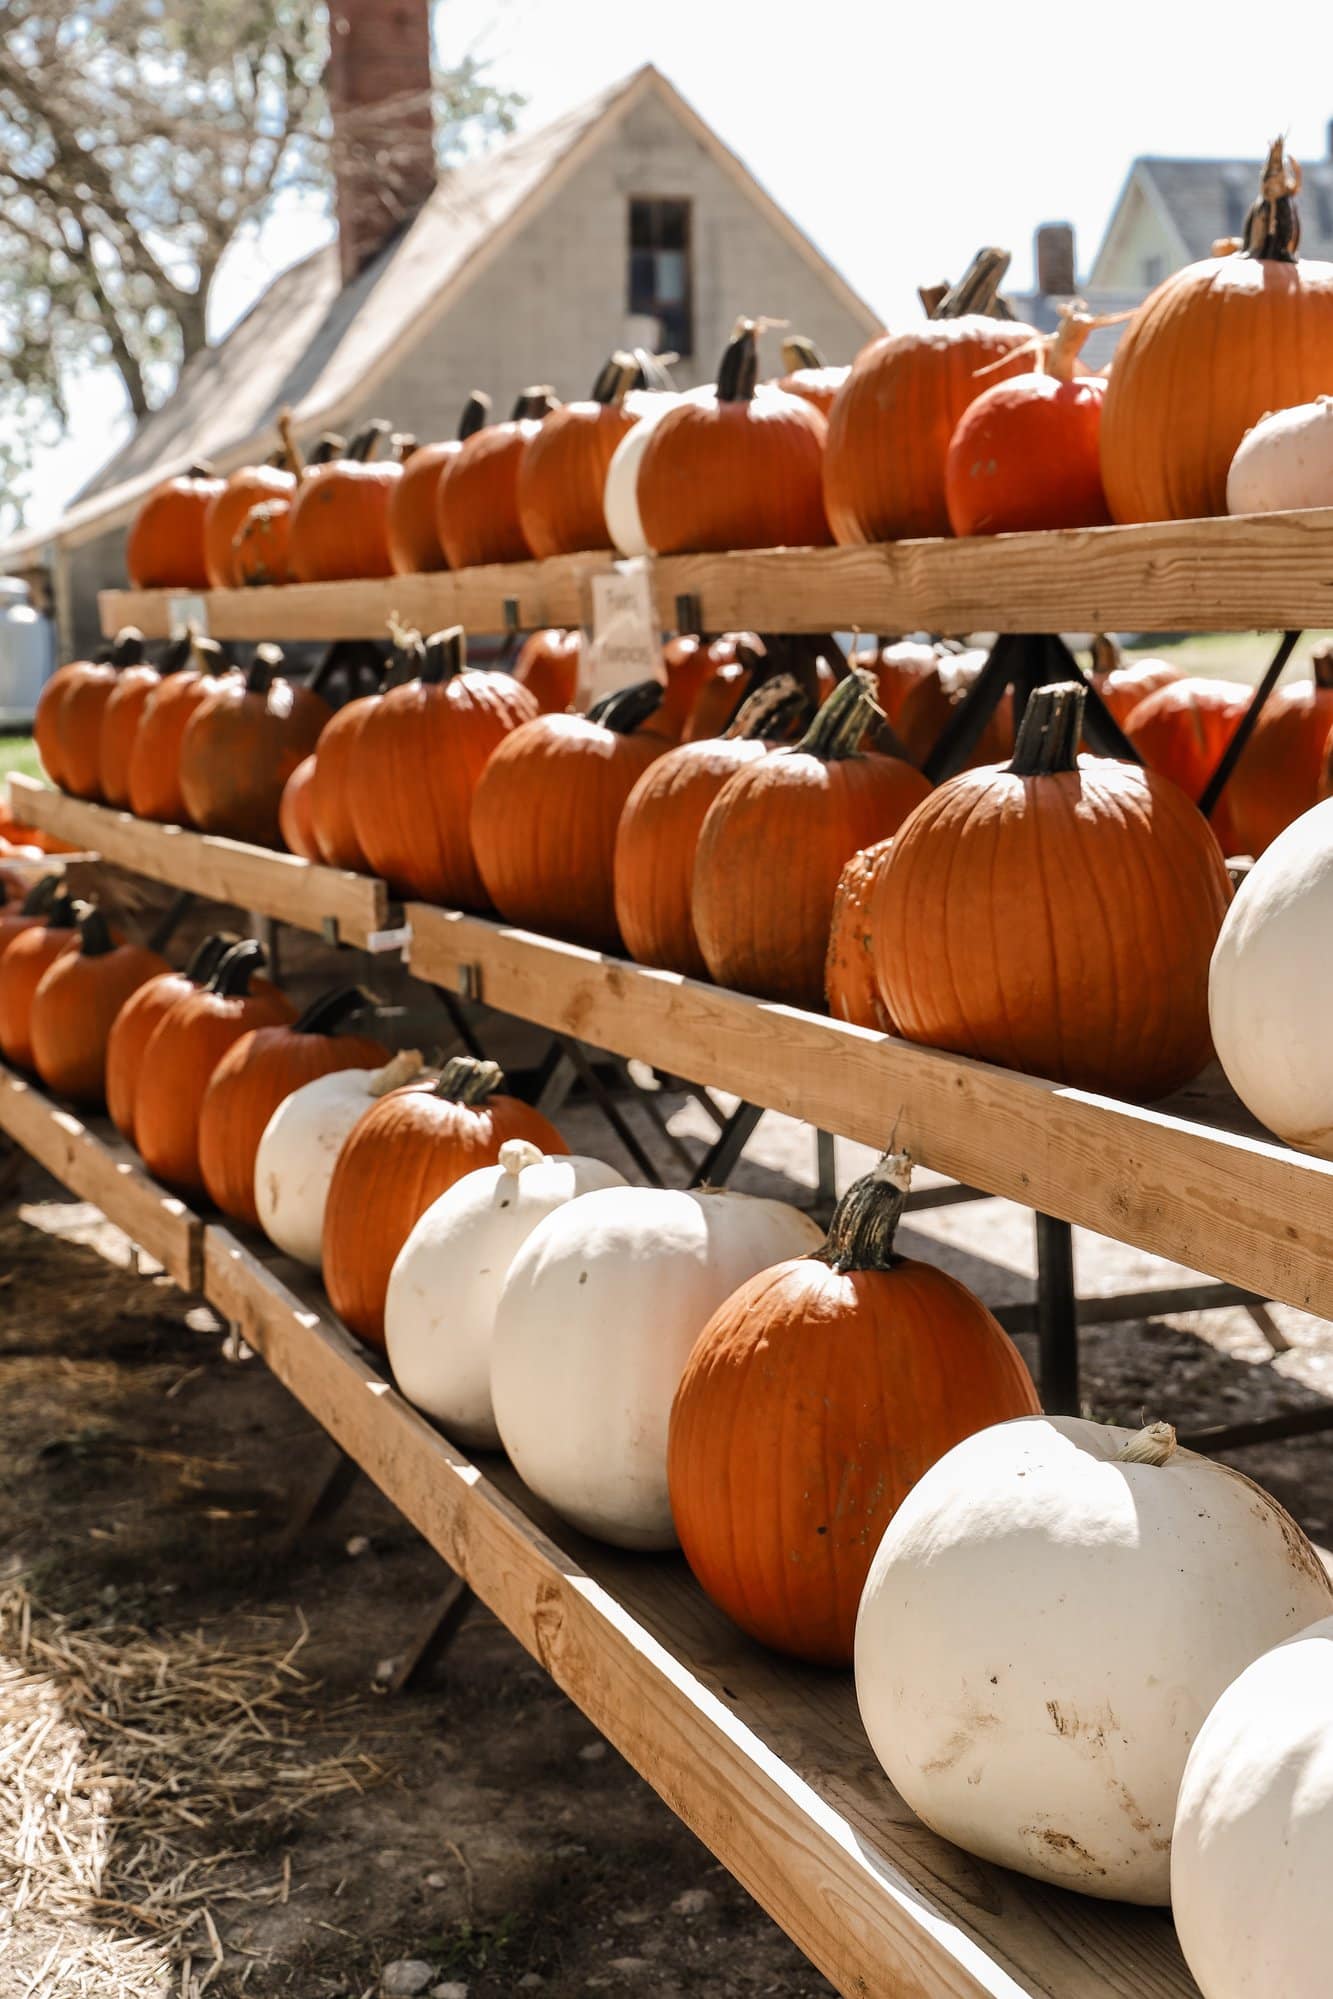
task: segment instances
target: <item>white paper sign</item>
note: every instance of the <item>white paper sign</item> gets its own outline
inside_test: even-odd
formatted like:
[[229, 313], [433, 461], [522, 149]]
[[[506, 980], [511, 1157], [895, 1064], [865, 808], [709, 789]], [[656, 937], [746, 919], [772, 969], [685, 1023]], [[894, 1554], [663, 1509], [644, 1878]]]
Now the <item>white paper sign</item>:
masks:
[[208, 636], [208, 609], [206, 597], [200, 595], [174, 595], [169, 598], [168, 609], [169, 630], [172, 639], [186, 636], [192, 624], [200, 636]]
[[586, 694], [590, 700], [651, 678], [665, 679], [660, 635], [647, 568], [636, 559], [591, 577], [592, 630], [587, 652], [588, 665]]

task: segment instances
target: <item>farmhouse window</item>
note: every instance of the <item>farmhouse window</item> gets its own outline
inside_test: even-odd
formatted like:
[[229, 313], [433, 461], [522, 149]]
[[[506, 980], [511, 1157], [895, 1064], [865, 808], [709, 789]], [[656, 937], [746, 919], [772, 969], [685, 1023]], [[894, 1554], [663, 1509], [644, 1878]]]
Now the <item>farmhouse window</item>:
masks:
[[654, 316], [659, 321], [664, 348], [688, 357], [693, 351], [691, 247], [691, 204], [688, 200], [633, 198], [629, 204], [629, 258], [628, 307], [630, 314]]

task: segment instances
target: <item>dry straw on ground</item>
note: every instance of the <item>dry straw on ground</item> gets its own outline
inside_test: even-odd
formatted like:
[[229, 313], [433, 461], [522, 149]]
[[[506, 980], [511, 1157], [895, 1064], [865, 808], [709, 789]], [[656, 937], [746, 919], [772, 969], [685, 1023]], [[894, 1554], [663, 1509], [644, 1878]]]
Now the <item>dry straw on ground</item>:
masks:
[[[220, 1975], [263, 1966], [241, 1941], [246, 1905], [286, 1901], [292, 1890], [291, 1856], [282, 1852], [282, 1835], [303, 1814], [337, 1795], [382, 1781], [384, 1768], [357, 1740], [361, 1702], [313, 1705], [314, 1685], [296, 1664], [308, 1636], [303, 1620], [257, 1620], [251, 1642], [219, 1644], [201, 1630], [157, 1636], [103, 1616], [89, 1622], [45, 1610], [17, 1581], [0, 1592], [0, 1953], [6, 1999], [57, 1999], [95, 1993], [99, 1999], [198, 1999]], [[347, 1742], [332, 1756], [305, 1738], [331, 1724], [346, 1730]]]

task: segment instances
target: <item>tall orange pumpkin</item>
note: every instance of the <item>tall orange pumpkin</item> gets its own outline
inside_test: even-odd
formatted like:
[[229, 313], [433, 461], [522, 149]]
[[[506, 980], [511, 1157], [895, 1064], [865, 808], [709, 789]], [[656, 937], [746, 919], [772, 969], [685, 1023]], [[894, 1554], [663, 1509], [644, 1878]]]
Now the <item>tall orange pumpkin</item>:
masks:
[[822, 706], [800, 743], [743, 766], [729, 778], [705, 815], [696, 853], [692, 905], [695, 929], [708, 971], [717, 983], [819, 1011], [824, 1004], [824, 965], [834, 898], [845, 862], [858, 850], [892, 833], [932, 788], [919, 771], [897, 758], [859, 751], [862, 738], [875, 713], [872, 677], [854, 670]]
[[177, 1001], [207, 983], [237, 938], [216, 932], [202, 940], [183, 971], [166, 971], [139, 986], [118, 1011], [108, 1033], [105, 1070], [105, 1093], [107, 1110], [116, 1128], [130, 1143], [134, 1141], [134, 1105], [145, 1051], [155, 1029]]
[[824, 467], [824, 495], [833, 536], [839, 543], [858, 544], [921, 536], [948, 536], [951, 531], [946, 497], [945, 464], [950, 439], [966, 408], [982, 390], [1004, 376], [1031, 371], [1035, 362], [1031, 327], [991, 317], [1009, 257], [990, 247], [979, 252], [965, 277], [938, 301], [926, 326], [907, 333], [881, 336], [861, 351], [830, 412]]
[[276, 646], [260, 645], [248, 673], [220, 680], [214, 694], [190, 719], [181, 738], [179, 773], [181, 793], [191, 822], [203, 831], [275, 847], [280, 837], [279, 811], [284, 785], [294, 769], [313, 749], [332, 711], [321, 696], [276, 674], [283, 656]]
[[101, 798], [109, 805], [123, 807], [131, 804], [130, 772], [136, 740], [148, 702], [165, 679], [190, 667], [194, 656], [189, 638], [173, 641], [166, 649], [158, 667], [146, 661], [123, 666], [103, 706], [99, 740], [99, 789]]
[[[356, 833], [352, 794], [352, 781], [360, 732], [381, 698], [379, 689], [354, 697], [337, 710], [321, 732], [314, 754], [315, 766], [310, 789], [310, 817], [319, 858], [329, 866], [360, 871], [367, 869], [367, 859]], [[362, 657], [366, 667], [383, 681], [384, 663], [374, 659], [374, 649], [367, 647]]]
[[[872, 897], [870, 919], [879, 989], [898, 1032], [905, 1038], [1092, 1090], [1144, 1100], [1164, 1096], [1199, 1072], [1211, 1055], [1206, 992], [1210, 959], [1231, 892], [1219, 845], [1196, 808], [1171, 781], [1137, 765], [1078, 755], [1085, 691], [1074, 683], [1039, 689], [1029, 697], [1011, 765], [963, 772], [939, 787], [902, 827]], [[1099, 885], [1100, 898], [1089, 911], [1089, 883]]]
[[519, 727], [494, 751], [474, 793], [471, 826], [473, 852], [488, 898], [506, 920], [600, 950], [620, 949], [614, 894], [614, 860], [617, 829], [624, 805], [639, 775], [667, 746], [665, 738], [645, 731], [661, 704], [662, 688], [656, 681], [625, 689], [595, 705], [586, 716], [548, 713]]
[[1224, 792], [1238, 843], [1232, 851], [1259, 856], [1287, 826], [1320, 799], [1325, 752], [1333, 726], [1333, 647], [1324, 646], [1313, 655], [1311, 680], [1279, 687], [1269, 697]]
[[668, 1476], [672, 1513], [684, 1553], [706, 1594], [752, 1637], [782, 1652], [825, 1666], [849, 1665], [860, 1594], [885, 1527], [913, 1484], [952, 1447], [981, 1428], [1041, 1411], [1033, 1384], [1018, 1351], [982, 1302], [950, 1274], [896, 1252], [894, 1238], [910, 1179], [909, 1160], [896, 1154], [852, 1186], [839, 1202], [823, 1247], [753, 1276], [719, 1307], [698, 1338], [676, 1392], [669, 1427]]
[[436, 1082], [414, 1082], [379, 1099], [363, 1114], [338, 1155], [325, 1206], [322, 1261], [325, 1286], [333, 1308], [352, 1330], [373, 1345], [384, 1346], [384, 1302], [392, 1264], [416, 1221], [435, 1200], [465, 1174], [498, 1161], [501, 1144], [510, 1139], [527, 1139], [547, 1154], [569, 1151], [562, 1137], [538, 1111], [502, 1093], [504, 1076], [496, 1064], [458, 1057], [448, 1063]]
[[61, 672], [61, 692], [49, 718], [62, 788], [78, 797], [96, 801], [101, 795], [100, 745], [103, 716], [122, 672], [137, 668], [144, 658], [144, 643], [139, 632], [131, 629], [120, 632], [104, 660], [77, 663]]
[[522, 646], [512, 669], [514, 678], [533, 695], [540, 713], [560, 713], [572, 708], [577, 695], [582, 649], [581, 631], [550, 628], [532, 632]]
[[305, 583], [383, 577], [393, 574], [388, 539], [388, 513], [392, 495], [402, 476], [402, 466], [394, 460], [379, 460], [374, 456], [390, 426], [377, 420], [358, 433], [348, 446], [346, 456], [306, 468], [298, 481], [287, 522], [286, 564], [294, 581]]
[[[607, 470], [618, 444], [637, 421], [635, 405], [626, 401], [631, 392], [649, 385], [643, 363], [636, 355], [617, 350], [602, 367], [588, 401], [564, 404], [550, 413], [528, 443], [519, 464], [517, 498], [521, 530], [532, 552], [539, 560], [578, 551], [613, 547], [602, 504]], [[651, 387], [670, 388], [670, 380], [656, 371]]]
[[461, 450], [464, 443], [485, 426], [491, 409], [490, 398], [475, 389], [466, 400], [455, 438], [440, 442], [413, 446], [402, 459], [402, 474], [390, 497], [387, 523], [389, 552], [394, 572], [404, 574], [440, 571], [448, 566], [438, 528], [437, 509], [439, 483], [448, 464]]
[[213, 1071], [200, 1106], [198, 1138], [200, 1171], [208, 1195], [225, 1214], [258, 1227], [260, 1221], [255, 1196], [255, 1163], [260, 1140], [271, 1117], [288, 1095], [318, 1077], [347, 1069], [377, 1069], [389, 1061], [389, 1052], [378, 1040], [363, 1034], [342, 1033], [343, 1026], [373, 1005], [369, 995], [352, 986], [321, 996], [293, 1022], [253, 1028], [232, 1045]]
[[485, 908], [488, 898], [472, 847], [471, 816], [474, 794], [490, 758], [511, 734], [538, 714], [534, 698], [508, 674], [465, 670], [464, 629], [459, 625], [425, 640], [409, 635], [416, 674], [378, 699], [362, 720], [352, 748], [348, 794], [357, 841], [372, 872], [383, 876], [400, 893], [464, 908]]
[[1333, 374], [1333, 263], [1296, 260], [1301, 232], [1295, 197], [1302, 177], [1279, 139], [1270, 146], [1259, 194], [1247, 217], [1241, 251], [1196, 262], [1166, 278], [1136, 310], [1117, 347], [1103, 412], [1101, 439], [1102, 477], [1113, 518], [1120, 523], [1226, 514], [1227, 471], [1243, 436], [1265, 413], [1309, 402], [1327, 390]]
[[792, 678], [780, 674], [751, 695], [725, 737], [676, 745], [649, 765], [636, 782], [623, 808], [616, 837], [614, 865], [615, 908], [619, 929], [629, 955], [640, 962], [699, 978], [707, 978], [707, 967], [695, 930], [692, 912], [694, 865], [699, 837], [708, 809], [731, 775], [744, 764], [764, 755], [772, 743], [785, 739], [810, 716], [813, 704]]
[[55, 892], [40, 923], [26, 926], [11, 938], [0, 957], [0, 1049], [6, 1060], [28, 1070], [35, 1066], [31, 1032], [31, 1011], [34, 996], [44, 974], [59, 956], [74, 949], [78, 940], [77, 924], [87, 905], [73, 899], [62, 887]]
[[150, 690], [139, 717], [129, 755], [127, 781], [129, 807], [136, 816], [170, 824], [188, 824], [188, 814], [180, 783], [181, 748], [186, 728], [196, 713], [217, 697], [231, 668], [226, 654], [216, 642], [194, 634], [172, 646], [189, 664], [179, 663]]
[[879, 992], [875, 972], [869, 912], [876, 882], [892, 851], [892, 836], [854, 854], [842, 871], [834, 901], [825, 966], [825, 996], [829, 1013], [835, 1018], [873, 1030], [893, 1032], [892, 1023]]
[[510, 420], [478, 430], [444, 466], [437, 489], [437, 525], [448, 568], [529, 560], [533, 552], [523, 530], [518, 501], [518, 478], [524, 454], [544, 418], [558, 406], [548, 386], [526, 389], [517, 399]]
[[813, 403], [769, 386], [757, 388], [757, 324], [741, 321], [722, 359], [714, 395], [681, 401], [657, 420], [644, 450], [637, 485], [638, 506], [646, 542], [658, 554], [759, 547], [823, 545], [830, 539], [821, 486], [826, 424]]
[[[1135, 705], [1125, 726], [1130, 741], [1148, 766], [1175, 781], [1192, 801], [1197, 803], [1249, 705], [1252, 690], [1240, 684], [1202, 678], [1174, 679]], [[1230, 804], [1233, 775], [1209, 819], [1224, 854], [1231, 855], [1241, 852]]]
[[143, 636], [131, 626], [119, 632], [111, 645], [97, 659], [72, 661], [57, 669], [45, 683], [35, 705], [33, 735], [43, 768], [50, 781], [60, 789], [67, 789], [67, 768], [63, 749], [62, 716], [65, 696], [88, 672], [96, 672], [108, 662], [128, 666], [143, 658]]
[[121, 1008], [139, 987], [170, 969], [156, 950], [115, 941], [100, 910], [90, 906], [80, 914], [75, 948], [57, 955], [36, 986], [30, 1007], [29, 1030], [34, 1065], [43, 1082], [56, 1093], [82, 1103], [100, 1106], [105, 1100], [108, 1035]]
[[837, 394], [850, 374], [849, 366], [829, 366], [816, 344], [804, 335], [784, 336], [781, 347], [784, 372], [774, 385], [779, 389], [806, 399], [827, 418]]
[[126, 551], [127, 570], [132, 587], [140, 589], [172, 588], [193, 593], [209, 589], [209, 579], [205, 553], [205, 523], [211, 502], [224, 490], [225, 482], [202, 463], [157, 486], [142, 503], [129, 529]]

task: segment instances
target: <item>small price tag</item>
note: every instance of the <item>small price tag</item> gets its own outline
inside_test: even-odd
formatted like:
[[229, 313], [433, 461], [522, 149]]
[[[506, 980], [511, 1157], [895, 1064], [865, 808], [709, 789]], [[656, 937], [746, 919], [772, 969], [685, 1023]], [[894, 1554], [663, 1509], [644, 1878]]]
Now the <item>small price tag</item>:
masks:
[[168, 599], [168, 616], [171, 638], [185, 637], [192, 625], [200, 636], [208, 636], [208, 610], [206, 597], [197, 595], [173, 595]]
[[586, 693], [589, 701], [650, 678], [664, 678], [660, 636], [647, 567], [636, 558], [591, 577], [591, 637], [585, 653], [588, 661]]

